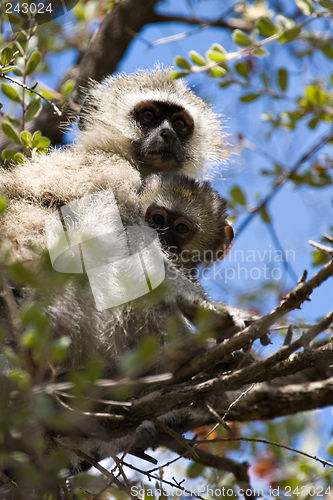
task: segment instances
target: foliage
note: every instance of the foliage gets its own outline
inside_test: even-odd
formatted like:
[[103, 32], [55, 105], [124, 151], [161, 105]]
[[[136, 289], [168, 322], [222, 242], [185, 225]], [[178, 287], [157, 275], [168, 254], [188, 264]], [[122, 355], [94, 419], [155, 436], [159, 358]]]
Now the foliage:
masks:
[[[282, 130], [293, 136], [304, 133], [304, 126], [314, 139], [298, 162], [291, 165], [269, 159], [270, 166], [260, 169], [260, 175], [265, 182], [263, 192], [249, 193], [245, 183], [233, 182], [228, 193], [229, 211], [240, 235], [258, 215], [267, 227], [277, 250], [281, 250], [276, 233], [273, 199], [286, 184], [311, 194], [315, 190], [325, 194], [333, 183], [332, 127], [333, 113], [333, 77], [330, 67], [333, 56], [332, 22], [333, 4], [331, 0], [296, 0], [292, 2], [246, 1], [236, 2], [223, 18], [216, 21], [216, 26], [228, 33], [230, 51], [216, 42], [199, 51], [192, 49], [187, 54], [174, 56], [173, 78], [189, 77], [204, 73], [213, 80], [220, 93], [233, 89], [238, 98], [240, 112], [248, 106], [266, 106], [261, 118], [265, 131], [258, 141], [268, 147]], [[71, 343], [67, 337], [55, 339], [50, 335], [50, 322], [38, 300], [29, 302], [19, 311], [8, 283], [13, 283], [22, 290], [33, 290], [37, 299], [44, 297], [46, 302], [64, 291], [74, 276], [60, 275], [53, 270], [46, 256], [42, 256], [42, 271], [38, 276], [27, 266], [11, 262], [6, 246], [2, 244], [0, 259], [0, 299], [10, 305], [12, 328], [16, 336], [13, 342], [10, 333], [0, 324], [0, 339], [3, 345], [0, 359], [1, 375], [0, 415], [1, 471], [13, 471], [33, 498], [56, 499], [61, 484], [63, 498], [93, 498], [89, 492], [96, 492], [94, 498], [107, 498], [109, 477], [104, 483], [94, 483], [91, 475], [86, 477], [87, 484], [74, 478], [72, 491], [68, 491], [65, 482], [70, 473], [70, 466], [64, 454], [57, 449], [45, 447], [45, 434], [72, 431], [73, 421], [65, 410], [59, 411], [43, 385], [53, 366], [65, 359]], [[54, 90], [38, 82], [38, 72], [50, 72], [49, 55], [75, 49], [81, 56], [86, 52], [96, 25], [105, 20], [107, 13], [117, 8], [117, 2], [83, 1], [77, 3], [72, 12], [72, 32], [66, 31], [66, 22], [56, 21], [36, 26], [32, 19], [29, 28], [14, 35], [2, 35], [0, 76], [2, 96], [2, 130], [7, 142], [0, 155], [7, 169], [36, 154], [45, 154], [49, 146], [48, 131], [34, 128], [37, 119], [43, 112], [42, 98], [54, 100], [64, 108], [69, 107], [76, 111], [76, 76], [70, 75]], [[290, 494], [294, 498], [331, 497], [333, 492], [331, 468], [284, 448], [254, 441], [240, 443], [239, 438], [263, 439], [289, 447], [303, 448], [302, 444], [308, 440], [312, 443], [311, 455], [333, 456], [331, 436], [324, 443], [315, 415], [306, 414], [260, 423], [237, 424], [238, 413], [230, 411], [228, 431], [221, 425], [211, 433], [212, 426], [196, 429], [190, 438], [204, 439], [209, 432], [209, 442], [201, 443], [198, 448], [208, 453], [243, 460], [245, 453], [251, 464], [250, 476], [255, 477], [266, 498], [281, 498]], [[211, 492], [204, 492], [204, 498], [239, 498], [239, 481], [233, 473], [195, 461], [182, 458], [179, 475], [186, 479], [186, 488], [212, 484]], [[97, 398], [95, 382], [101, 377], [103, 361], [93, 358], [86, 370], [71, 375], [70, 398], [76, 398], [73, 408], [87, 413], [93, 409], [84, 397]], [[285, 285], [271, 280], [253, 292], [247, 290], [237, 296], [239, 303], [252, 304], [260, 312], [264, 309], [267, 298], [273, 296], [275, 305], [285, 292]], [[157, 348], [154, 339], [144, 338], [137, 349], [125, 355], [122, 364], [124, 377], [131, 377], [133, 367], [144, 363]], [[183, 486], [167, 476], [168, 467], [158, 465], [140, 487], [149, 499], [152, 485], [167, 489], [167, 485]], [[310, 66], [319, 56], [326, 59], [327, 71], [309, 73], [306, 81], [300, 77], [299, 68]], [[106, 395], [114, 401], [128, 399], [135, 393], [133, 387], [121, 384]], [[322, 266], [332, 258], [317, 247], [312, 256], [314, 266]], [[288, 333], [283, 327], [272, 335], [274, 346], [281, 346]], [[240, 134], [237, 148], [240, 154], [253, 146]], [[112, 488], [109, 498], [128, 498], [128, 493]], [[5, 213], [8, 201], [0, 196], [0, 216]], [[140, 485], [136, 475], [140, 470], [134, 468], [130, 485]], [[0, 25], [8, 30], [8, 21], [0, 10]], [[326, 217], [326, 233], [333, 234], [332, 221]], [[309, 322], [300, 320], [295, 330], [302, 332]], [[220, 492], [230, 487], [232, 496]], [[118, 472], [126, 478], [122, 464]], [[24, 498], [17, 491], [13, 498]], [[164, 491], [158, 498], [167, 498]], [[193, 2], [193, 9], [201, 2]], [[5, 474], [0, 480], [6, 482]]]

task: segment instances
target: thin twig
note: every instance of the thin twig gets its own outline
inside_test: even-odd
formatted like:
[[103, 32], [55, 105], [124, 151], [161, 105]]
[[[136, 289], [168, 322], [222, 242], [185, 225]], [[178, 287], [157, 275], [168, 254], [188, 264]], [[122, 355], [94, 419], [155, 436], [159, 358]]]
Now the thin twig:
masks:
[[10, 81], [15, 84], [16, 84], [29, 91], [37, 95], [46, 102], [52, 106], [55, 111], [58, 115], [58, 116], [62, 116], [62, 112], [59, 109], [53, 102], [46, 98], [40, 93], [32, 88], [21, 82], [5, 74], [0, 74], [0, 78], [2, 78]]
[[[230, 438], [216, 438], [209, 440], [204, 439], [199, 441], [199, 444], [207, 444], [223, 442], [241, 441], [250, 442], [257, 442], [271, 445], [286, 449], [288, 450], [307, 457], [311, 459], [315, 460], [321, 463], [325, 466], [333, 467], [333, 463], [301, 451], [297, 449], [278, 443], [264, 439], [256, 438], [232, 437]], [[192, 442], [190, 439], [187, 441]]]

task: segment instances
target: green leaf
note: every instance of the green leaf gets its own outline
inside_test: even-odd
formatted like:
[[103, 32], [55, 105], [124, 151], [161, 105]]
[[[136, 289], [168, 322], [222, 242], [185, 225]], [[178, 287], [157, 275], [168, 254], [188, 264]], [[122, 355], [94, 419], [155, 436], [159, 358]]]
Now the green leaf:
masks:
[[25, 120], [26, 122], [30, 121], [37, 116], [38, 116], [42, 108], [39, 97], [38, 97], [31, 99], [30, 102], [27, 107], [25, 116]]
[[186, 59], [179, 55], [175, 57], [175, 64], [183, 69], [189, 70], [191, 69], [191, 65], [190, 64]]
[[285, 68], [281, 68], [278, 72], [278, 83], [280, 88], [283, 92], [286, 90], [288, 82], [288, 74], [286, 69]]
[[238, 74], [239, 74], [245, 78], [248, 79], [249, 75], [249, 67], [247, 63], [243, 62], [240, 62], [235, 65], [235, 68]]
[[50, 145], [50, 140], [46, 137], [42, 136], [39, 140], [36, 147], [39, 148], [43, 148], [47, 149]]
[[308, 127], [312, 130], [315, 129], [319, 121], [319, 118], [317, 117], [312, 118], [308, 123]]
[[34, 148], [38, 146], [37, 145], [41, 137], [41, 131], [37, 131], [33, 134], [32, 139], [32, 144]]
[[6, 74], [13, 71], [17, 69], [17, 66], [13, 65], [8, 65], [10, 66], [7, 66], [1, 69], [2, 74]]
[[253, 50], [252, 54], [253, 54], [257, 56], [265, 56], [269, 55], [269, 52], [268, 52], [260, 47], [261, 48], [255, 48], [257, 49]]
[[28, 75], [32, 74], [36, 68], [39, 63], [41, 58], [41, 54], [39, 51], [35, 50], [30, 56], [27, 63], [25, 70], [25, 74]]
[[308, 16], [312, 14], [315, 10], [314, 4], [313, 4], [312, 0], [295, 0], [295, 3], [300, 10], [306, 15]]
[[252, 45], [253, 41], [251, 39], [244, 31], [237, 29], [233, 31], [232, 36], [232, 37], [236, 44], [242, 47], [246, 47]]
[[264, 71], [262, 71], [260, 75], [264, 84], [265, 88], [268, 89], [269, 89], [270, 85], [270, 81], [268, 76], [266, 72]]
[[1, 158], [9, 162], [13, 162], [14, 161], [14, 157], [17, 152], [18, 151], [7, 149], [3, 149], [1, 153]]
[[210, 72], [211, 76], [216, 77], [224, 77], [227, 73], [227, 72], [224, 68], [218, 67], [214, 67]]
[[7, 47], [3, 49], [1, 53], [1, 62], [3, 66], [5, 66], [10, 63], [10, 62], [13, 58], [13, 50], [8, 47]]
[[226, 60], [226, 58], [225, 53], [223, 53], [215, 51], [210, 51], [210, 50], [206, 52], [206, 57], [213, 61], [218, 62], [222, 62]]
[[328, 262], [330, 258], [329, 255], [325, 254], [326, 253], [319, 251], [321, 250], [315, 250], [313, 253], [313, 260], [312, 265], [315, 266], [322, 265]]
[[319, 90], [317, 86], [315, 85], [311, 85], [307, 87], [306, 86], [305, 95], [307, 102], [314, 106], [317, 104], [318, 104], [318, 92]]
[[70, 95], [73, 90], [75, 86], [75, 80], [73, 79], [68, 79], [62, 86], [60, 91], [65, 98], [66, 98]]
[[262, 220], [266, 223], [269, 224], [271, 223], [271, 220], [269, 215], [268, 212], [267, 212], [265, 207], [263, 207], [260, 212]]
[[329, 59], [332, 60], [333, 58], [333, 49], [331, 44], [329, 43], [328, 43], [322, 47], [321, 50], [324, 55]]
[[15, 163], [20, 164], [25, 162], [27, 158], [22, 154], [20, 153], [16, 153], [14, 157], [14, 159]]
[[262, 35], [267, 37], [271, 36], [275, 34], [279, 31], [276, 25], [267, 17], [260, 17], [257, 22], [257, 25]]
[[261, 95], [259, 94], [254, 94], [250, 93], [252, 94], [247, 94], [242, 96], [240, 99], [241, 102], [250, 102], [255, 100]]
[[330, 0], [318, 0], [319, 5], [320, 5], [325, 8], [329, 8], [332, 7], [332, 1]]
[[206, 64], [206, 59], [197, 52], [193, 50], [192, 49], [189, 53], [190, 57], [194, 63], [200, 66], [205, 66]]
[[1, 89], [4, 95], [8, 98], [16, 102], [21, 103], [21, 99], [19, 95], [15, 89], [10, 85], [5, 84], [1, 84]]
[[188, 75], [188, 72], [170, 72], [169, 75], [171, 79], [176, 79], [184, 77]]
[[192, 479], [197, 477], [201, 476], [203, 471], [205, 468], [205, 466], [199, 463], [195, 462], [194, 462], [188, 467], [187, 472], [187, 477]]
[[239, 204], [243, 206], [247, 206], [245, 205], [247, 204], [245, 195], [239, 186], [234, 186], [230, 191], [230, 193], [233, 199]]
[[20, 145], [22, 144], [21, 141], [19, 134], [15, 127], [8, 122], [4, 121], [3, 123], [2, 121], [2, 127], [3, 131], [8, 138], [9, 139], [13, 142]]
[[2, 195], [0, 195], [0, 217], [3, 214], [8, 206], [8, 201], [6, 197]]
[[224, 47], [217, 43], [216, 43], [212, 44], [212, 45], [209, 50], [212, 51], [219, 52], [224, 54], [228, 53], [227, 52]]
[[20, 135], [22, 141], [26, 148], [31, 149], [32, 147], [32, 137], [30, 133], [31, 132], [26, 131], [22, 131]]
[[298, 36], [301, 32], [302, 28], [301, 26], [294, 26], [296, 27], [287, 30], [282, 33], [279, 38], [279, 42], [282, 44], [284, 44], [288, 43], [298, 37]]
[[6, 13], [6, 15], [10, 23], [14, 24], [18, 24], [20, 22], [20, 18], [16, 14], [10, 13]]
[[235, 82], [232, 80], [226, 80], [222, 82], [219, 82], [219, 86], [222, 88], [224, 88], [232, 84], [233, 83]]

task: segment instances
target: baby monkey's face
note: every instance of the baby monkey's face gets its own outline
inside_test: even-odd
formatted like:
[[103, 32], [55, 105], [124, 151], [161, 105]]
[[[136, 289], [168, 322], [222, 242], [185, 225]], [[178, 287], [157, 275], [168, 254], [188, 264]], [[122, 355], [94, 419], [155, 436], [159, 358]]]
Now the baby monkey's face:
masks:
[[140, 197], [142, 205], [142, 213], [149, 226], [157, 230], [162, 245], [176, 263], [186, 269], [194, 269], [200, 264], [221, 260], [232, 241], [234, 236], [233, 230], [226, 218], [226, 201], [206, 182], [201, 182], [182, 175], [167, 173], [159, 173], [147, 177], [140, 188]]

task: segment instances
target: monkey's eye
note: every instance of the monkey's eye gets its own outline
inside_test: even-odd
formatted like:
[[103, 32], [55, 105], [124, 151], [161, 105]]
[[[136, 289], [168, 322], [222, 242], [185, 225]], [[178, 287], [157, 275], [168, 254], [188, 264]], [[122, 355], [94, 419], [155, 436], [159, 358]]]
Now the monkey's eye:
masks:
[[158, 226], [160, 226], [164, 224], [165, 222], [165, 218], [162, 214], [158, 213], [157, 213], [152, 216], [152, 221]]
[[178, 118], [173, 121], [173, 123], [174, 127], [180, 130], [185, 129], [187, 125], [185, 121], [186, 120], [180, 119], [182, 118]]
[[179, 234], [184, 235], [188, 233], [190, 231], [189, 226], [184, 223], [180, 223], [176, 225], [175, 229]]
[[146, 109], [141, 112], [141, 114], [142, 118], [147, 121], [151, 121], [156, 119], [156, 115], [154, 111], [150, 109]]

